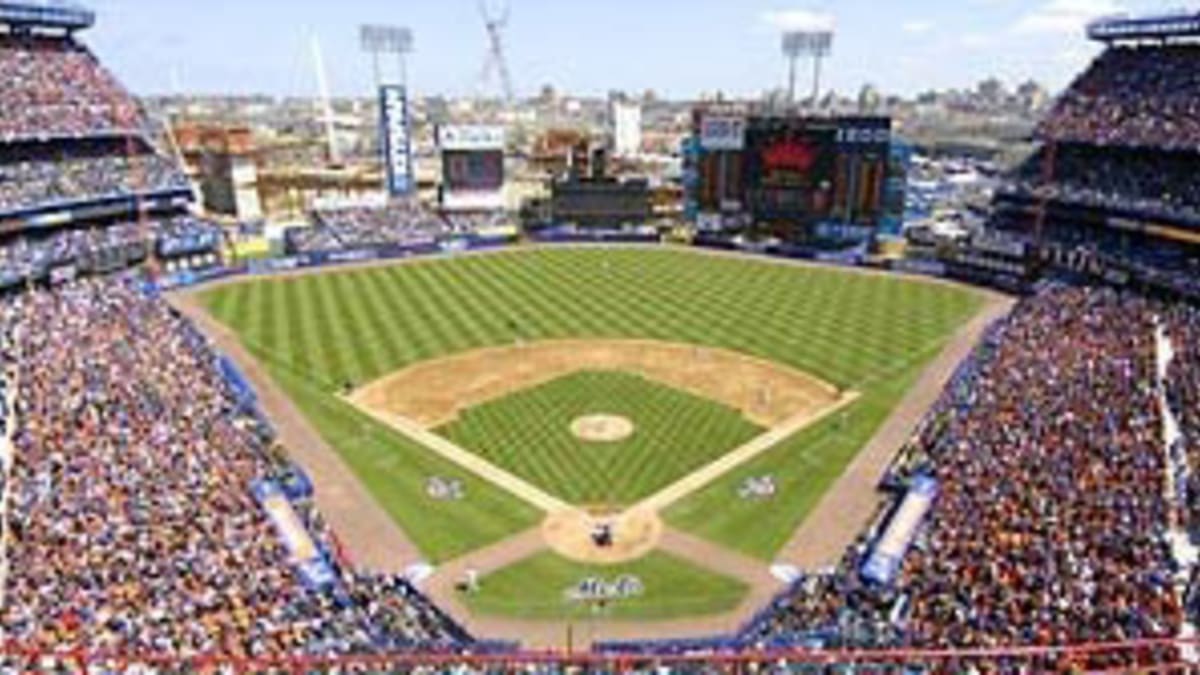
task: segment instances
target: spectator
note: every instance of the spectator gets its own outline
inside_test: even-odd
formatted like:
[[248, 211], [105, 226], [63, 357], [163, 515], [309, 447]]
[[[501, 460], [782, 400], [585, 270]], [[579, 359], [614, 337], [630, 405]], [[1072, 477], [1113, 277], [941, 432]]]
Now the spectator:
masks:
[[0, 140], [8, 141], [57, 137], [79, 137], [109, 134], [140, 134], [145, 125], [140, 109], [126, 91], [86, 48], [70, 37], [7, 34], [0, 36], [0, 81], [6, 85], [0, 88]]
[[305, 253], [386, 246], [415, 246], [434, 243], [441, 238], [458, 231], [437, 215], [423, 209], [415, 203], [395, 203], [382, 207], [356, 207], [317, 211], [314, 215], [312, 227], [294, 228], [288, 231], [289, 250], [295, 253]]
[[[137, 278], [84, 281], [55, 290], [23, 294], [0, 308], [0, 335], [13, 335], [10, 350], [21, 366], [16, 443], [8, 518], [11, 529], [7, 599], [0, 613], [7, 639], [49, 652], [80, 649], [186, 656], [205, 652], [235, 656], [322, 655], [410, 647], [459, 648], [467, 636], [402, 580], [343, 573], [332, 591], [305, 589], [249, 487], [254, 479], [276, 477], [286, 470], [252, 417], [242, 419], [205, 339], [154, 296], [143, 295]], [[329, 541], [328, 530], [309, 502], [296, 505], [318, 541]]]
[[[923, 534], [909, 554], [895, 589], [869, 590], [855, 579], [859, 558], [853, 550], [835, 575], [797, 586], [748, 632], [760, 644], [832, 625], [844, 642], [846, 625], [873, 628], [867, 633], [895, 646], [954, 648], [1068, 645], [1178, 636], [1184, 612], [1173, 585], [1174, 562], [1165, 540], [1169, 506], [1165, 498], [1166, 454], [1162, 447], [1160, 414], [1154, 395], [1154, 307], [1146, 301], [1107, 290], [1056, 288], [1023, 303], [989, 338], [980, 363], [961, 372], [923, 426], [899, 466], [935, 475], [942, 487]], [[1131, 668], [1176, 660], [1172, 649], [1143, 649], [1039, 661], [1035, 669], [1083, 668], [1100, 669]], [[902, 609], [904, 631], [886, 630], [881, 618]]]
[[1073, 83], [1038, 129], [1041, 137], [1061, 142], [1079, 142], [1105, 146], [1137, 146], [1194, 152], [1200, 149], [1200, 48], [1193, 44], [1174, 44], [1166, 46], [1110, 47]]

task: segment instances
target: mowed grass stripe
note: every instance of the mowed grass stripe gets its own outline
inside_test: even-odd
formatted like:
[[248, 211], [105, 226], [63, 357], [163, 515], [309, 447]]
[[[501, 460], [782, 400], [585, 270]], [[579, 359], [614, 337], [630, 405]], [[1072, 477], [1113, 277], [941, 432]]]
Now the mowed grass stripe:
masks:
[[[919, 370], [956, 327], [978, 310], [980, 296], [966, 290], [889, 277], [717, 257], [666, 248], [654, 250], [557, 249], [513, 252], [350, 271], [335, 283], [321, 282], [319, 276], [255, 281], [218, 288], [204, 295], [215, 315], [239, 333], [256, 355], [330, 397], [349, 374], [360, 383], [428, 358], [482, 346], [511, 344], [515, 340], [587, 337], [656, 338], [737, 350], [805, 370], [834, 383], [882, 396], [853, 418], [857, 430], [873, 428], [894, 402], [889, 384]], [[664, 450], [659, 458], [607, 456], [603, 451], [548, 459], [537, 448], [552, 444], [563, 425], [550, 429], [536, 421], [566, 409], [536, 401], [488, 419], [515, 443], [502, 449], [509, 461], [521, 462], [540, 483], [577, 483], [586, 494], [611, 495], [613, 479], [635, 488], [687, 467], [678, 434], [646, 432], [645, 441]], [[704, 515], [689, 512], [687, 527], [715, 538], [734, 537], [763, 557], [798, 515], [792, 507], [777, 517], [758, 512], [735, 524], [722, 518], [723, 527], [706, 529]], [[724, 443], [729, 427], [645, 395], [636, 414], [680, 421], [702, 436]], [[453, 539], [466, 548], [492, 540], [468, 523], [457, 536], [444, 520], [437, 532], [420, 517], [406, 519], [420, 545], [443, 549]], [[835, 455], [822, 455], [809, 436], [787, 442], [790, 469], [825, 461], [836, 472], [843, 457], [853, 457], [854, 442], [839, 443]], [[445, 514], [455, 510], [417, 495], [407, 509]], [[337, 427], [348, 412], [331, 405], [318, 428]], [[567, 407], [582, 406], [607, 392], [579, 391]], [[823, 490], [821, 480], [793, 484], [806, 495]], [[344, 454], [362, 453], [361, 444], [330, 442]], [[769, 534], [756, 537], [740, 531], [748, 522], [763, 526]]]
[[391, 320], [395, 317], [385, 301], [386, 289], [380, 288], [374, 275], [352, 274], [351, 278], [356, 290], [357, 297], [370, 330], [370, 339], [366, 341], [377, 351], [381, 369], [390, 369], [403, 360], [403, 356], [397, 345], [401, 343], [393, 337], [402, 329]]
[[379, 339], [385, 341], [394, 359], [389, 365], [389, 370], [400, 367], [417, 359], [419, 355], [417, 347], [406, 337], [415, 329], [407, 314], [411, 309], [405, 306], [403, 297], [397, 286], [388, 282], [384, 275], [360, 272], [368, 290], [368, 300], [378, 312], [381, 321]]
[[583, 623], [595, 618], [596, 609], [593, 603], [567, 601], [567, 592], [585, 578], [596, 577], [611, 581], [625, 575], [635, 577], [643, 584], [643, 593], [633, 597], [609, 601], [603, 611], [604, 616], [614, 619], [662, 620], [730, 611], [742, 601], [749, 589], [742, 581], [722, 576], [698, 566], [693, 562], [657, 551], [639, 560], [614, 566], [589, 566], [572, 562], [551, 553], [542, 552], [482, 577], [479, 592], [463, 596], [471, 614], [543, 620], [576, 620]]
[[[764, 431], [744, 419], [737, 411], [626, 372], [582, 371], [472, 408], [437, 433], [574, 504], [631, 504], [740, 445]], [[569, 424], [579, 416], [600, 413], [627, 417], [636, 425], [633, 437], [615, 443], [590, 443], [573, 437]]]

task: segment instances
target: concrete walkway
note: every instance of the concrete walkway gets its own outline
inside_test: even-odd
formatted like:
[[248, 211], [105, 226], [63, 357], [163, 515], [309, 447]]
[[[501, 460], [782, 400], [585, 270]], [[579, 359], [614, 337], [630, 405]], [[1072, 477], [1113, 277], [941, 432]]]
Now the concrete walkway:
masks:
[[884, 498], [877, 489], [881, 478], [898, 451], [910, 437], [922, 418], [936, 401], [959, 364], [972, 352], [988, 326], [1011, 311], [1013, 300], [993, 299], [984, 309], [954, 335], [941, 352], [924, 370], [918, 380], [868, 443], [855, 457], [845, 471], [826, 492], [776, 558], [780, 564], [794, 565], [804, 570], [813, 571], [836, 564], [875, 515]]

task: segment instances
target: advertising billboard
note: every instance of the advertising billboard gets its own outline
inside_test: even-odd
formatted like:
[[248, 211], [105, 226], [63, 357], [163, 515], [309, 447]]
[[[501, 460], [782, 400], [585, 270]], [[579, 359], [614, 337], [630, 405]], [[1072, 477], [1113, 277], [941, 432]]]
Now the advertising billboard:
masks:
[[740, 151], [745, 147], [746, 121], [745, 116], [735, 115], [722, 115], [711, 114], [702, 116], [699, 127], [700, 145], [706, 151]]
[[404, 87], [396, 85], [382, 85], [380, 89], [381, 141], [385, 170], [386, 190], [390, 196], [406, 196], [411, 194], [415, 187], [411, 142], [411, 124], [407, 96]]
[[483, 125], [443, 125], [438, 127], [437, 139], [439, 148], [444, 151], [454, 151], [505, 150], [506, 132], [504, 127]]

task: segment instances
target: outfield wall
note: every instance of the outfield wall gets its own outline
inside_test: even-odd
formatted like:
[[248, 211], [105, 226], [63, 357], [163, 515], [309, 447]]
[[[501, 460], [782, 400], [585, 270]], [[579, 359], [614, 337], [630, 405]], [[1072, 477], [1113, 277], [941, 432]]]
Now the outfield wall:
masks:
[[[528, 248], [532, 247], [506, 238], [469, 237], [409, 246], [397, 245], [305, 253], [275, 258], [253, 260], [231, 266], [162, 274], [157, 285], [163, 290], [172, 290], [201, 285], [213, 281], [243, 276], [265, 276], [326, 268], [361, 266], [419, 258], [438, 258], [459, 254]], [[899, 260], [881, 266], [871, 263], [861, 249], [820, 255], [811, 251], [782, 247], [735, 243], [727, 240], [697, 239], [691, 247], [661, 242], [657, 235], [621, 231], [588, 233], [555, 231], [531, 237], [532, 246], [596, 246], [685, 248], [693, 251], [754, 257], [766, 260], [805, 262], [823, 266], [840, 267], [951, 282], [995, 290], [997, 285], [974, 279], [956, 278], [943, 266], [910, 266]], [[1001, 288], [1002, 293], [1024, 293], [1027, 289]]]

